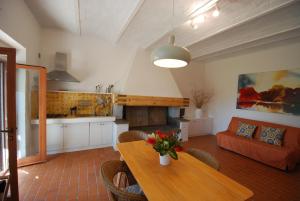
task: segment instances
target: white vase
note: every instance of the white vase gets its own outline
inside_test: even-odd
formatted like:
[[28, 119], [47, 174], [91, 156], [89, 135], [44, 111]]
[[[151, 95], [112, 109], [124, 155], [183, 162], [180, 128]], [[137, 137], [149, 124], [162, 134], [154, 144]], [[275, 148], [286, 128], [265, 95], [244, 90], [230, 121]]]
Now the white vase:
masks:
[[200, 119], [203, 115], [203, 110], [200, 108], [196, 108], [195, 111], [195, 119]]
[[167, 153], [166, 155], [162, 155], [164, 156], [159, 155], [160, 159], [160, 165], [165, 166], [170, 164], [170, 157]]

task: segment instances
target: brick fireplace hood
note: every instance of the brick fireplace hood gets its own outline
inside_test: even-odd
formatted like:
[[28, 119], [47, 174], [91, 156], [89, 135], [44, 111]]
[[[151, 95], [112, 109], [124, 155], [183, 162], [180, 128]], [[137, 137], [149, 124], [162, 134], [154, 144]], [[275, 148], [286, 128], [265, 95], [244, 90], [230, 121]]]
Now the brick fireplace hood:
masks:
[[120, 105], [133, 106], [155, 106], [174, 107], [188, 107], [189, 105], [189, 98], [178, 98], [166, 97], [146, 96], [126, 95], [116, 95], [115, 98], [115, 103]]

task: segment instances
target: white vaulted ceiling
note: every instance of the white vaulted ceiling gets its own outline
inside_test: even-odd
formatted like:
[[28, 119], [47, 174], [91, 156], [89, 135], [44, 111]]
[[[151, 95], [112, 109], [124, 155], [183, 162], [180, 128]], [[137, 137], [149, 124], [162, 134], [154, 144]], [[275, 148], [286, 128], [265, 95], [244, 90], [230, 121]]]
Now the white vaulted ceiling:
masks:
[[40, 24], [44, 27], [51, 28], [55, 28], [68, 31], [74, 33], [79, 33], [77, 9], [77, 5], [74, 0], [25, 0], [25, 1], [30, 9], [33, 13]]
[[142, 4], [143, 0], [77, 0], [25, 0], [25, 1], [37, 19], [42, 26], [48, 28], [55, 28], [71, 32], [77, 34], [89, 36], [98, 36], [113, 42], [117, 41], [134, 14]]
[[[55, 28], [70, 32], [84, 36], [96, 36], [114, 43], [123, 43], [151, 49], [167, 42], [168, 35], [171, 30], [171, 19], [172, 0], [24, 0], [27, 4], [41, 25], [47, 28]], [[247, 32], [246, 28], [248, 23], [252, 30], [262, 31], [254, 33], [257, 35], [255, 39], [259, 40], [270, 35], [264, 28], [264, 24], [259, 23], [261, 18], [265, 22], [269, 30], [278, 33], [282, 30], [288, 28], [293, 31], [299, 28], [300, 22], [300, 12], [294, 12], [293, 6], [299, 8], [300, 0], [219, 0], [218, 6], [221, 12], [218, 18], [209, 18], [195, 30], [190, 27], [186, 22], [195, 8], [210, 0], [175, 0], [175, 16], [174, 21], [176, 40], [177, 44], [190, 47], [197, 55], [192, 56], [195, 58], [205, 54], [205, 52], [199, 52], [196, 47], [204, 49], [210, 54], [228, 48], [226, 47], [218, 47], [214, 49], [205, 49], [202, 47], [213, 47], [217, 45], [213, 39], [215, 37], [219, 39], [218, 44], [221, 44], [222, 40], [221, 34], [227, 35], [234, 34], [238, 36], [243, 32]], [[238, 40], [244, 40], [244, 43], [248, 43], [249, 39], [246, 34]], [[289, 18], [289, 20], [281, 20], [280, 16]], [[243, 41], [238, 41], [237, 45], [243, 44]], [[270, 27], [271, 23], [275, 27]], [[280, 21], [278, 26], [275, 24]]]

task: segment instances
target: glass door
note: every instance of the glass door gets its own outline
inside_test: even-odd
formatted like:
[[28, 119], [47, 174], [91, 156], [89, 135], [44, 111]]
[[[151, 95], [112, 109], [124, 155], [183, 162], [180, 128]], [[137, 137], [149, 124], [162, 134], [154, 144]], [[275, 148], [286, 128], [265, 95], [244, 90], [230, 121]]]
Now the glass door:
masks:
[[24, 65], [19, 65], [18, 63], [16, 71], [16, 97], [17, 119], [17, 148], [18, 166], [24, 166], [41, 162], [44, 162], [46, 159], [46, 70], [44, 67]]
[[0, 182], [5, 184], [5, 189], [1, 193], [6, 201], [7, 196], [12, 200], [17, 201], [19, 200], [18, 193], [18, 185], [17, 162], [16, 133], [16, 104], [15, 100], [16, 94], [16, 74], [15, 76], [16, 70], [16, 50], [11, 48], [0, 48], [0, 158]]

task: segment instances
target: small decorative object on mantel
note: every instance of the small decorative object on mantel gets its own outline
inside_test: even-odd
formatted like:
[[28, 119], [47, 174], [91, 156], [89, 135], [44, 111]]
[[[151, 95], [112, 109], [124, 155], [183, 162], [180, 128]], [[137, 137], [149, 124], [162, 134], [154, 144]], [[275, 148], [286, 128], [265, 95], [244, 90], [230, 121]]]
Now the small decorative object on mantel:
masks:
[[207, 117], [207, 111], [203, 111], [204, 107], [208, 104], [211, 99], [213, 95], [212, 93], [201, 91], [203, 90], [193, 90], [191, 100], [196, 108], [195, 111], [195, 119], [199, 119], [203, 117]]
[[110, 84], [106, 89], [106, 93], [112, 93], [112, 88], [113, 90], [114, 85]]
[[98, 84], [96, 87], [96, 91], [97, 93], [101, 93], [103, 86], [102, 84]]
[[171, 157], [176, 160], [178, 160], [178, 157], [177, 152], [179, 152], [183, 150], [182, 144], [182, 140], [179, 138], [180, 132], [180, 130], [176, 131], [178, 132], [173, 131], [170, 133], [162, 133], [161, 131], [157, 131], [148, 136], [147, 141], [147, 143], [151, 144], [153, 146], [154, 150], [158, 152], [159, 154], [160, 160], [160, 164], [163, 166], [169, 165], [171, 161], [170, 162], [170, 157]]

